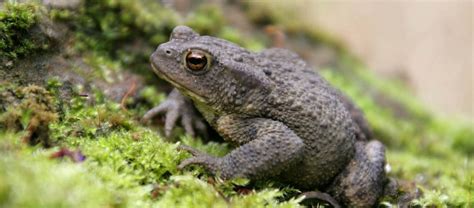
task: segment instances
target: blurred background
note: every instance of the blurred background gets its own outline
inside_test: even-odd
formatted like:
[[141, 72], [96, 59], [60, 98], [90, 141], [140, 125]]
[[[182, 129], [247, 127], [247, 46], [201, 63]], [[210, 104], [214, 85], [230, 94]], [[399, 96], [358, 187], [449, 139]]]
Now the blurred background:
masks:
[[349, 0], [329, 1], [298, 0], [299, 1], [259, 1], [255, 4], [264, 4], [275, 9], [284, 11], [302, 24], [322, 30], [341, 41], [373, 70], [382, 77], [401, 80], [412, 90], [415, 95], [435, 111], [452, 116], [461, 117], [472, 120], [474, 116], [473, 67], [473, 2], [469, 0], [456, 0], [452, 1], [430, 0], [406, 1], [402, 0], [386, 1], [369, 0], [365, 1], [353, 1]]

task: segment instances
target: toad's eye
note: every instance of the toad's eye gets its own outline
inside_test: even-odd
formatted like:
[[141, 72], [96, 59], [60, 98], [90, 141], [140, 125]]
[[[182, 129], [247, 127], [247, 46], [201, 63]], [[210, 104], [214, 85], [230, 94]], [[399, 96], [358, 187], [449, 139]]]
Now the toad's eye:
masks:
[[203, 51], [195, 49], [191, 49], [186, 55], [185, 58], [186, 66], [190, 71], [195, 72], [204, 72], [209, 66], [209, 59], [206, 53]]

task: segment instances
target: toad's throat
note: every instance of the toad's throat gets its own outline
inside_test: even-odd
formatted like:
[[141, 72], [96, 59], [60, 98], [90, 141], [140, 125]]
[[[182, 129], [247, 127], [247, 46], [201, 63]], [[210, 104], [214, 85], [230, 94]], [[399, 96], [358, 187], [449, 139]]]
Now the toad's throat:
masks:
[[189, 89], [170, 78], [166, 73], [163, 73], [160, 69], [159, 71], [159, 67], [155, 66], [156, 65], [152, 63], [151, 65], [153, 69], [153, 70], [158, 76], [171, 84], [175, 87], [182, 93], [189, 96], [190, 98], [195, 99], [200, 102], [205, 103], [206, 103], [206, 97], [201, 96]]

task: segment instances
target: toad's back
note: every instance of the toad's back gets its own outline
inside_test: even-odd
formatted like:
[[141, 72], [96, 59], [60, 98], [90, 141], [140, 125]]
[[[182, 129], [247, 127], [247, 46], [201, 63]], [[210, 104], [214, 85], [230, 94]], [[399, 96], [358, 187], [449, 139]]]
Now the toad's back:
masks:
[[280, 121], [285, 124], [297, 134], [305, 143], [304, 160], [293, 168], [289, 168], [287, 172], [282, 173], [281, 177], [285, 178], [301, 187], [323, 187], [344, 168], [353, 156], [355, 137], [355, 127], [349, 113], [342, 102], [339, 92], [331, 87], [328, 83], [295, 54], [283, 49], [270, 49], [258, 54], [262, 57], [259, 62], [260, 67], [268, 78], [273, 82], [275, 87], [267, 100], [269, 109], [266, 113], [269, 118]]

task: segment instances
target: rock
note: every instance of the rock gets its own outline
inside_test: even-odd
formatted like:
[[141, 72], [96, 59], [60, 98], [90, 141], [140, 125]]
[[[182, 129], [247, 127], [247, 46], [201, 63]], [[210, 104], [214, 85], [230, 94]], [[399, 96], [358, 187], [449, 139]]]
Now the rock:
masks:
[[42, 3], [47, 6], [56, 9], [68, 9], [73, 10], [78, 9], [82, 2], [82, 0], [42, 0]]

